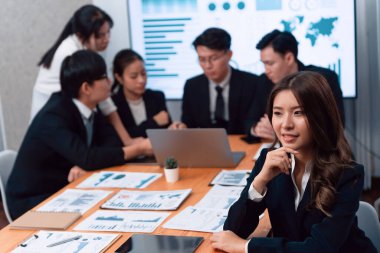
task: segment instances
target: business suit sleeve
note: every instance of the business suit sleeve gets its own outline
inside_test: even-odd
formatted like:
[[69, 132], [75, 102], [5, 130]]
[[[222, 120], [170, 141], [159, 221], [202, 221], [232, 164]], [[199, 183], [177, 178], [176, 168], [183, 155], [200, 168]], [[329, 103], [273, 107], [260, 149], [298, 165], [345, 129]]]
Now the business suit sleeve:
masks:
[[193, 118], [192, 117], [192, 105], [194, 98], [192, 98], [191, 85], [190, 81], [188, 80], [187, 80], [184, 87], [184, 90], [182, 102], [182, 112], [181, 121], [186, 124], [188, 128], [194, 127], [196, 124]]
[[253, 127], [260, 121], [261, 117], [263, 117], [266, 112], [267, 102], [269, 98], [269, 96], [273, 87], [273, 83], [263, 74], [258, 79], [257, 91], [256, 92], [248, 113], [246, 123], [247, 134], [251, 136], [251, 128]]
[[74, 130], [72, 125], [60, 115], [53, 112], [49, 112], [44, 121], [40, 123], [41, 135], [41, 139], [44, 143], [63, 157], [74, 164], [86, 170], [94, 170], [108, 167], [123, 164], [124, 162], [124, 154], [121, 147], [88, 147], [76, 131]]
[[129, 127], [128, 130], [132, 136], [142, 136], [146, 137], [146, 130], [149, 129], [166, 128], [170, 125], [171, 119], [169, 114], [169, 123], [165, 125], [161, 126], [155, 121], [153, 117], [160, 112], [164, 111], [168, 112], [166, 105], [166, 102], [164, 92], [159, 91], [146, 90], [146, 96], [144, 96], [144, 100], [145, 104], [147, 119], [140, 123], [140, 124], [133, 127]]
[[254, 179], [259, 173], [265, 161], [267, 151], [266, 149], [261, 152], [259, 159], [256, 162], [254, 167], [250, 175], [247, 180], [247, 184], [243, 190], [241, 194], [239, 199], [233, 204], [229, 210], [227, 218], [224, 225], [224, 230], [230, 230], [242, 238], [247, 238], [254, 230], [257, 226], [259, 222], [259, 215], [265, 211], [266, 207], [265, 202], [265, 198], [260, 202], [255, 202], [248, 198], [248, 190]]
[[249, 252], [309, 252], [313, 253], [322, 252], [329, 253], [338, 252], [342, 246], [348, 239], [350, 230], [356, 220], [356, 213], [358, 209], [360, 195], [362, 190], [363, 184], [364, 168], [360, 165], [358, 165], [351, 169], [347, 169], [342, 175], [337, 186], [337, 191], [336, 202], [331, 211], [332, 217], [325, 217], [322, 221], [311, 226], [311, 230], [308, 237], [303, 241], [290, 241], [285, 238], [252, 238], [249, 243]]
[[102, 114], [98, 113], [95, 118], [94, 125], [94, 133], [92, 141], [93, 141], [93, 145], [97, 146], [110, 147], [122, 147], [123, 145], [115, 129], [105, 118]]

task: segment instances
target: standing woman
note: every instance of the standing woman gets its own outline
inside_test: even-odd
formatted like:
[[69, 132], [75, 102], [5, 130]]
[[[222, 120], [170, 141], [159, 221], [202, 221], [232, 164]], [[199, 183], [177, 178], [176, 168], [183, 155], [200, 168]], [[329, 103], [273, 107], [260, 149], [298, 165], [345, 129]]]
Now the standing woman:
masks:
[[114, 79], [115, 80], [114, 89], [119, 85], [121, 86], [112, 98], [117, 108], [119, 115], [124, 126], [132, 137], [146, 137], [146, 130], [153, 128], [167, 128], [171, 122], [170, 117], [167, 111], [165, 97], [163, 92], [146, 89], [147, 77], [143, 59], [139, 54], [132, 50], [128, 49], [124, 49], [117, 53], [114, 59], [113, 65]]
[[[60, 85], [59, 76], [62, 63], [64, 58], [79, 50], [86, 49], [97, 52], [103, 51], [108, 47], [110, 36], [110, 30], [113, 25], [113, 21], [109, 15], [99, 8], [93, 5], [85, 5], [77, 10], [67, 24], [56, 42], [42, 57], [38, 64], [40, 67], [37, 79], [34, 88], [33, 93], [31, 115], [31, 121], [47, 101], [53, 92], [60, 91]], [[110, 98], [100, 104], [100, 108], [103, 114], [107, 116], [115, 128], [123, 142], [125, 146], [130, 143], [130, 138], [128, 134], [122, 126], [120, 119], [117, 114], [115, 106]]]
[[[215, 234], [211, 237], [213, 247], [228, 252], [323, 252], [331, 253], [358, 252], [377, 252], [371, 242], [358, 227], [356, 214], [363, 186], [364, 168], [352, 160], [352, 152], [344, 135], [339, 113], [331, 90], [326, 81], [320, 74], [305, 71], [290, 75], [281, 81], [272, 91], [268, 106], [268, 113], [278, 141], [282, 146], [277, 149], [263, 150], [239, 199], [230, 209], [223, 231]], [[257, 226], [259, 221], [259, 216], [267, 207], [273, 231], [273, 237], [247, 239]]]

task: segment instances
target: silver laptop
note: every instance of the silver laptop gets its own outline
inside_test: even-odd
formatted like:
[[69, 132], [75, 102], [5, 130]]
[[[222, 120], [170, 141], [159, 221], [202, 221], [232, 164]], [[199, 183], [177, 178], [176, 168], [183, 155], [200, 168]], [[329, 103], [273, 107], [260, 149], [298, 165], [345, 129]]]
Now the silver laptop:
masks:
[[175, 157], [178, 161], [180, 167], [220, 167], [224, 168], [229, 167], [236, 167], [240, 160], [245, 156], [245, 152], [232, 152], [230, 147], [225, 129], [218, 128], [206, 129], [196, 128], [194, 129], [183, 129], [179, 130], [161, 129], [148, 129], [147, 134], [151, 142], [156, 160], [160, 165], [164, 165], [165, 159], [170, 156]]

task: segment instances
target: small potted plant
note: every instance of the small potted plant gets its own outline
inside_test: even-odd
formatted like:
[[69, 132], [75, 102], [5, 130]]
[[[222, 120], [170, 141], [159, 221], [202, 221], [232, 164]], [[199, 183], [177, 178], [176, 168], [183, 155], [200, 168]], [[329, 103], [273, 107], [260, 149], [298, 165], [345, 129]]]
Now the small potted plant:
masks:
[[173, 157], [167, 157], [165, 164], [164, 171], [166, 179], [167, 182], [172, 183], [178, 181], [179, 177], [179, 172], [178, 161]]

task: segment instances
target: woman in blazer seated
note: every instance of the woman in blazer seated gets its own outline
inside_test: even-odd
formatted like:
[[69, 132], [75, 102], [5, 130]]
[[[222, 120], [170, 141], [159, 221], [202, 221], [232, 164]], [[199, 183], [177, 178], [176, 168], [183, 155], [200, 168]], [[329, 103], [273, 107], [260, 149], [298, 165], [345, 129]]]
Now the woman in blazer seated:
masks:
[[[344, 136], [343, 129], [339, 114], [332, 92], [324, 78], [318, 73], [305, 71], [290, 75], [276, 85], [271, 94], [268, 106], [268, 114], [281, 147], [276, 149], [263, 150], [239, 199], [230, 209], [223, 231], [215, 234], [211, 237], [213, 247], [228, 252], [332, 252], [377, 252], [372, 243], [358, 227], [356, 214], [363, 185], [364, 170], [362, 165], [357, 164], [353, 161], [350, 147]], [[257, 226], [259, 221], [259, 216], [267, 207], [273, 231], [273, 238], [255, 238], [247, 239]]]
[[146, 89], [147, 77], [143, 59], [139, 54], [128, 48], [117, 53], [113, 63], [113, 69], [115, 82], [113, 88], [116, 89], [118, 85], [121, 85], [116, 94], [112, 98], [116, 106], [117, 106], [119, 115], [124, 125], [131, 137], [146, 137], [146, 130], [152, 128], [167, 128], [171, 122], [170, 117], [167, 111], [165, 97], [163, 92]]

